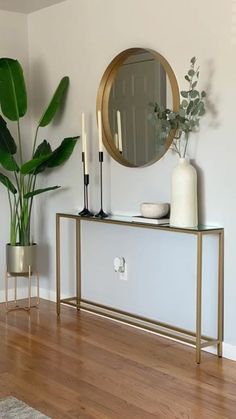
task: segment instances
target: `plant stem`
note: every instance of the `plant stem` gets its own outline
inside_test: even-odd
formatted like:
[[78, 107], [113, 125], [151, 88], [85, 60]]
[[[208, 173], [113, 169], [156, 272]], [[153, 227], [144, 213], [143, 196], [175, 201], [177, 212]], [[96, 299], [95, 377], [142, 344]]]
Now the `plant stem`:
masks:
[[23, 159], [22, 148], [21, 139], [20, 124], [19, 120], [17, 120], [17, 124], [18, 138], [19, 145], [20, 161], [21, 166], [23, 163]]
[[39, 126], [37, 126], [35, 134], [33, 147], [32, 154], [32, 159], [33, 157], [35, 152], [37, 140], [38, 130], [39, 132]]
[[[30, 236], [30, 223], [31, 217], [32, 207], [33, 201], [33, 197], [31, 197], [30, 202], [28, 217], [27, 229]], [[33, 191], [35, 190], [36, 182], [36, 180], [37, 176], [35, 176], [33, 181], [33, 185], [32, 190]]]
[[179, 156], [180, 158], [181, 156], [181, 154], [179, 149], [178, 148], [176, 141], [174, 140], [173, 142], [174, 150]]

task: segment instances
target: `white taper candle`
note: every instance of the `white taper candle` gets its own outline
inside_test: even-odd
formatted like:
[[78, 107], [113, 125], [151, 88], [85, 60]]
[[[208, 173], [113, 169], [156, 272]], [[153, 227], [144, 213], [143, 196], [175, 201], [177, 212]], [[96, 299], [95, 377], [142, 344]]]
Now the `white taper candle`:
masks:
[[102, 125], [101, 112], [102, 111], [98, 110], [98, 131], [99, 147], [99, 151], [101, 152], [103, 151], [102, 134]]
[[114, 135], [114, 143], [116, 148], [119, 149], [119, 142], [118, 135], [116, 132]]
[[121, 152], [123, 151], [122, 142], [122, 134], [121, 119], [121, 115], [119, 110], [117, 110], [117, 124], [118, 134], [119, 150]]

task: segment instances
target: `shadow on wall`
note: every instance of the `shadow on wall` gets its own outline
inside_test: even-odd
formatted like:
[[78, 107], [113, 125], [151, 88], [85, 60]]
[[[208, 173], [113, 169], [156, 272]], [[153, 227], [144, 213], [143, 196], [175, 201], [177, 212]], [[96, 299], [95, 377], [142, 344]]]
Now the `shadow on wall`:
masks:
[[[33, 106], [33, 116], [37, 118], [41, 115], [45, 108], [48, 104], [51, 97], [62, 77], [67, 76], [67, 74], [62, 74], [54, 78], [50, 85], [48, 83], [48, 73], [42, 61], [38, 60], [33, 62], [32, 67], [32, 84], [31, 99]], [[52, 122], [52, 126], [59, 126], [63, 117], [67, 98], [68, 90], [59, 109]]]
[[33, 62], [31, 71], [32, 77], [32, 81], [31, 85], [30, 94], [32, 105], [32, 114], [34, 118], [38, 118], [39, 115], [41, 115], [44, 108], [47, 104], [48, 102], [48, 98], [46, 82], [47, 80], [46, 75], [46, 71], [45, 67], [42, 62], [42, 60], [38, 60]]
[[198, 164], [197, 164], [195, 159], [191, 159], [191, 162], [195, 168], [197, 172], [197, 178], [198, 186], [197, 184], [198, 190], [198, 212], [199, 224], [205, 224], [206, 222], [206, 208], [205, 201], [206, 203], [205, 196], [206, 192], [205, 191], [205, 179], [204, 172]]
[[217, 97], [215, 95], [213, 98], [212, 87], [212, 79], [213, 81], [215, 71], [214, 64], [213, 60], [209, 60], [207, 64], [208, 66], [208, 72], [207, 83], [205, 87], [205, 91], [207, 92], [206, 101], [206, 108], [207, 112], [210, 116], [210, 127], [214, 128], [218, 128], [220, 124], [218, 119], [219, 115], [218, 108], [217, 110], [217, 105], [219, 101]]
[[[218, 107], [217, 105], [218, 101], [218, 97], [213, 97], [212, 88], [212, 81], [214, 77], [215, 69], [213, 60], [209, 60], [207, 63], [208, 71], [207, 83], [204, 90], [207, 92], [206, 101], [206, 109], [209, 116], [209, 127], [216, 129], [220, 126], [219, 117]], [[197, 171], [198, 181], [198, 206], [199, 224], [206, 224], [206, 203], [205, 176], [204, 172], [201, 167], [197, 164], [195, 159], [191, 159], [191, 162]]]

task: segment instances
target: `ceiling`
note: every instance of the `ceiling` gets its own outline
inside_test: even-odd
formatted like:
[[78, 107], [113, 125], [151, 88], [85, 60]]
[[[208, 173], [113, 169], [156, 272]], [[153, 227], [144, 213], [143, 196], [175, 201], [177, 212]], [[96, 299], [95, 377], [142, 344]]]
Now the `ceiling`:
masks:
[[0, 10], [8, 10], [6, 11], [25, 13], [30, 13], [41, 9], [62, 2], [66, 0], [0, 0]]

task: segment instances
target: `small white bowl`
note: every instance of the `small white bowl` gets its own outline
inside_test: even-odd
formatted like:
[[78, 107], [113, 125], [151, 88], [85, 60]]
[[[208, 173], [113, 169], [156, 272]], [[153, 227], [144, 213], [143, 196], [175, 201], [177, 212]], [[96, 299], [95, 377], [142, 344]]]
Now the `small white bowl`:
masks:
[[142, 203], [140, 206], [140, 210], [143, 217], [148, 218], [158, 218], [156, 219], [162, 218], [168, 214], [169, 210], [170, 207], [168, 203]]

